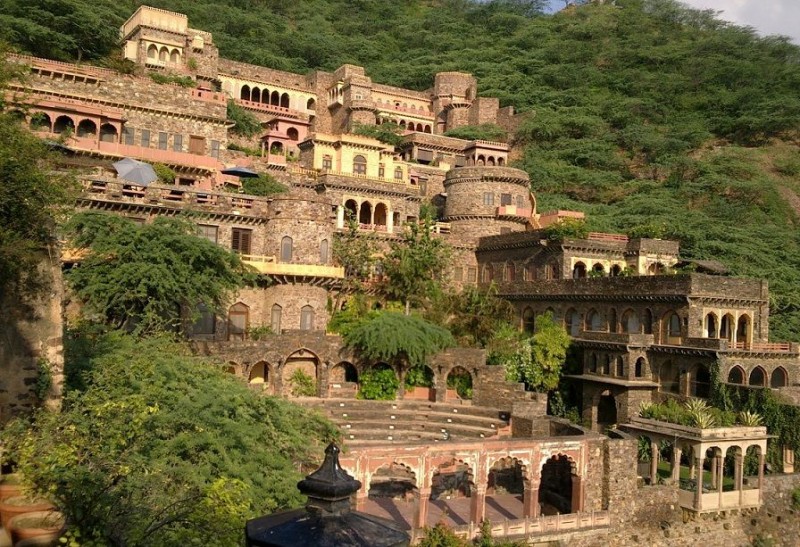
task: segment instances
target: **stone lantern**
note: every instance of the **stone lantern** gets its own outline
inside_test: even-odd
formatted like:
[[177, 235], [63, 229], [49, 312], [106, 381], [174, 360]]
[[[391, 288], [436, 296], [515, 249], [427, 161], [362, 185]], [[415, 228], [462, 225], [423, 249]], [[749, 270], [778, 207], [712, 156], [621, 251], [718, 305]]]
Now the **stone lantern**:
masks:
[[305, 508], [272, 514], [249, 520], [246, 524], [246, 547], [404, 547], [410, 545], [410, 538], [395, 522], [375, 516], [351, 510], [350, 497], [361, 488], [361, 483], [353, 478], [340, 466], [338, 457], [340, 449], [332, 442], [325, 450], [325, 458], [320, 468], [298, 483], [298, 489], [309, 498]]

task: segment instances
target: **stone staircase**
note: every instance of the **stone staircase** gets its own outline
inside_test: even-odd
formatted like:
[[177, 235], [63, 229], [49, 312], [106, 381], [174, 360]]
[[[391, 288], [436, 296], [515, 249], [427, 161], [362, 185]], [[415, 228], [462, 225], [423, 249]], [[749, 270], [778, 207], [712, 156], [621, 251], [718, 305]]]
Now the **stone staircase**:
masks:
[[414, 400], [382, 401], [371, 401], [348, 399], [323, 399], [309, 398], [297, 400], [302, 404], [321, 410], [341, 429], [344, 443], [351, 446], [383, 445], [389, 443], [401, 444], [477, 440], [501, 436], [510, 436], [509, 413], [489, 408]]

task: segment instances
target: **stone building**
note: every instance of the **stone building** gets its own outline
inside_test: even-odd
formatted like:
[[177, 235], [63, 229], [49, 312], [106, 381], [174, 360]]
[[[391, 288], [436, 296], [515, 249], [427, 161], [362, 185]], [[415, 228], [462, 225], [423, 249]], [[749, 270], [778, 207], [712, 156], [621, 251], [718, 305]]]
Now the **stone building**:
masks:
[[[502, 534], [575, 539], [598, 529], [607, 534], [627, 518], [628, 499], [637, 496], [634, 438], [600, 436], [606, 427], [631, 421], [642, 402], [709, 395], [711, 365], [719, 363], [723, 380], [733, 384], [770, 387], [793, 399], [800, 374], [800, 346], [769, 341], [769, 293], [765, 281], [701, 274], [674, 274], [680, 260], [677, 242], [595, 233], [583, 238], [550, 238], [549, 226], [584, 215], [571, 211], [539, 211], [527, 173], [508, 165], [511, 150], [507, 143], [452, 138], [443, 133], [454, 128], [493, 122], [512, 133], [517, 121], [513, 109], [479, 95], [475, 77], [458, 71], [435, 74], [432, 88], [420, 92], [374, 83], [361, 66], [345, 65], [334, 71], [299, 75], [220, 58], [211, 34], [190, 28], [186, 16], [142, 5], [120, 29], [124, 54], [139, 70], [129, 76], [104, 69], [20, 56], [11, 59], [31, 68], [30, 79], [10, 90], [24, 120], [42, 139], [56, 139], [93, 168], [86, 171], [78, 208], [113, 212], [142, 222], [191, 210], [200, 235], [240, 254], [268, 283], [241, 291], [224, 315], [204, 311], [188, 328], [198, 351], [228, 362], [228, 369], [264, 393], [295, 397], [298, 377], [308, 378], [311, 392], [342, 427], [355, 452], [342, 460], [365, 485], [406, 477], [415, 490], [412, 527], [425, 524], [436, 487], [469, 500], [464, 535], [475, 536], [477, 523], [511, 489], [521, 499]], [[355, 220], [358, 230], [384, 243], [400, 240], [406, 226], [419, 221], [421, 206], [430, 204], [439, 212], [433, 231], [458, 251], [450, 277], [455, 287], [495, 285], [516, 310], [520, 329], [533, 333], [537, 317], [548, 312], [567, 329], [581, 353], [583, 365], [579, 375], [583, 417], [594, 432], [546, 419], [546, 403], [506, 380], [501, 368], [488, 366], [482, 350], [453, 349], [430, 360], [431, 387], [406, 389], [404, 366], [359, 359], [325, 331], [344, 272], [332, 259], [333, 241]], [[399, 381], [398, 400], [388, 408], [361, 408], [354, 399], [360, 375], [374, 367], [392, 368]], [[125, 156], [166, 165], [176, 172], [175, 183], [138, 186], [115, 176], [109, 164]], [[234, 165], [270, 173], [289, 188], [289, 192], [262, 198], [228, 191], [240, 181], [221, 172]], [[258, 117], [262, 130], [250, 140], [233, 134], [226, 109], [230, 100]], [[351, 132], [358, 126], [391, 122], [404, 129], [397, 147]], [[453, 388], [451, 378], [469, 377], [471, 402]], [[687, 493], [663, 494], [668, 505]], [[739, 496], [753, 506], [753, 493]]]

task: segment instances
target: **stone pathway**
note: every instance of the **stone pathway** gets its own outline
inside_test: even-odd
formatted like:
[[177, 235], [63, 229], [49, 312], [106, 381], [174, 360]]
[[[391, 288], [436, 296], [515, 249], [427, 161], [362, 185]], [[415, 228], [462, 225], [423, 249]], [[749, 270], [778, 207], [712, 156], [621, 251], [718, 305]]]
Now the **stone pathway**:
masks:
[[[441, 521], [451, 527], [469, 524], [471, 498], [453, 498], [455, 499], [429, 501], [427, 525], [432, 527]], [[388, 498], [367, 499], [364, 512], [392, 520], [399, 523], [404, 529], [411, 529], [415, 507], [414, 502]], [[523, 503], [521, 495], [486, 496], [485, 510], [486, 518], [495, 523], [523, 518]]]

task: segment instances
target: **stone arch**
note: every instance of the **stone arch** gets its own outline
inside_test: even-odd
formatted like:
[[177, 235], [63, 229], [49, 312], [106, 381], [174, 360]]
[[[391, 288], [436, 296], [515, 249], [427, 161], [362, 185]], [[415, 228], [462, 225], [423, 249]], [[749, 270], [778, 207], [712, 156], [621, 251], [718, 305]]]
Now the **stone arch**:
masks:
[[287, 137], [292, 141], [298, 141], [299, 139], [299, 133], [297, 129], [293, 127], [290, 127], [287, 131]]
[[280, 106], [280, 95], [278, 91], [276, 90], [277, 91], [273, 91], [270, 97], [270, 104], [273, 106]]
[[228, 340], [242, 340], [246, 339], [249, 326], [249, 306], [241, 302], [237, 302], [230, 307], [228, 311], [228, 323], [227, 334]]
[[373, 216], [372, 211], [372, 205], [369, 201], [365, 201], [360, 204], [358, 220], [360, 224], [367, 225], [371, 225]]
[[664, 264], [660, 262], [656, 262], [651, 264], [650, 264], [647, 270], [647, 274], [651, 276], [656, 275], [662, 275], [666, 273], [666, 268]]
[[577, 476], [575, 463], [567, 456], [562, 454], [557, 454], [545, 461], [542, 467], [538, 500], [542, 508], [540, 513], [545, 515], [575, 513], [579, 506], [573, 496], [573, 492]]
[[691, 395], [695, 397], [704, 398], [710, 397], [711, 389], [711, 376], [709, 367], [704, 364], [698, 364], [692, 369], [691, 386]]
[[595, 263], [592, 267], [592, 272], [596, 275], [604, 275], [605, 273], [605, 269], [602, 263]]
[[436, 401], [436, 377], [434, 369], [428, 365], [418, 364], [405, 371], [404, 385], [405, 387], [403, 398], [408, 399]]
[[504, 166], [505, 164], [505, 160], [503, 157], [499, 157], [497, 161], [497, 165], [500, 166]]
[[675, 393], [680, 393], [680, 370], [670, 361], [668, 360], [660, 364], [659, 371], [659, 379], [660, 389], [662, 392]]
[[632, 309], [628, 309], [623, 313], [621, 321], [622, 333], [635, 334], [640, 332], [640, 326], [638, 314]]
[[519, 459], [512, 457], [503, 457], [493, 462], [489, 468], [487, 479], [487, 496], [508, 494], [515, 495], [523, 495], [525, 490], [525, 484], [528, 479], [525, 465]]
[[368, 487], [368, 497], [373, 498], [387, 498], [412, 500], [417, 489], [416, 478], [416, 473], [409, 467], [403, 464], [396, 462], [391, 462], [381, 466], [371, 475]]
[[288, 93], [282, 93], [280, 97], [280, 105], [282, 108], [286, 108], [288, 109], [290, 105], [290, 97]]
[[788, 380], [788, 374], [785, 368], [779, 366], [775, 369], [773, 371], [770, 377], [770, 387], [775, 388], [780, 388], [785, 387], [789, 385]]
[[159, 50], [159, 61], [166, 62], [168, 59], [169, 55], [169, 51], [167, 47], [166, 46], [162, 46]]
[[71, 117], [64, 115], [61, 116], [57, 117], [53, 125], [53, 132], [57, 134], [61, 134], [68, 131], [75, 131], [75, 124]]
[[647, 307], [644, 312], [643, 326], [643, 330], [644, 334], [653, 334], [653, 325], [654, 321], [653, 318], [653, 312]]
[[544, 276], [545, 280], [554, 280], [560, 278], [560, 271], [557, 263], [552, 262], [548, 262], [544, 268]]
[[622, 267], [617, 264], [613, 264], [609, 272], [611, 277], [617, 277], [621, 275], [622, 273]]
[[356, 201], [352, 199], [348, 199], [344, 205], [346, 215], [349, 215], [350, 218], [354, 220], [358, 218], [358, 205]]
[[580, 333], [580, 315], [576, 309], [571, 308], [566, 311], [564, 319], [565, 321], [565, 328], [570, 336], [577, 337]]
[[732, 314], [728, 313], [721, 318], [720, 324], [720, 329], [719, 338], [727, 340], [730, 342], [734, 342], [734, 318]]
[[592, 331], [596, 332], [605, 330], [605, 327], [602, 315], [595, 309], [591, 309], [586, 315], [585, 320], [585, 324], [584, 329], [587, 331]]
[[[281, 394], [285, 396], [316, 396], [318, 388], [319, 367], [320, 363], [319, 357], [312, 351], [306, 348], [300, 348], [289, 355], [282, 366], [280, 372], [282, 384]], [[310, 390], [314, 391], [313, 395]]]
[[534, 312], [532, 308], [528, 306], [523, 310], [522, 317], [522, 323], [523, 331], [532, 335], [535, 331], [535, 316]]
[[442, 497], [471, 497], [474, 486], [474, 475], [473, 471], [468, 464], [460, 460], [453, 459], [437, 466], [433, 471], [431, 477], [431, 489], [430, 500], [436, 500]]
[[306, 331], [314, 330], [315, 311], [313, 306], [309, 305], [304, 305], [306, 306], [301, 307], [300, 322], [300, 329]]
[[170, 55], [170, 62], [173, 63], [178, 63], [180, 60], [180, 54], [178, 50], [176, 49], [172, 49]]
[[766, 372], [762, 366], [757, 366], [750, 372], [748, 384], [752, 386], [767, 386], [767, 376]]
[[611, 333], [616, 333], [618, 326], [616, 309], [612, 307], [609, 309], [608, 318], [608, 331]]
[[241, 368], [239, 364], [233, 361], [229, 361], [226, 365], [223, 366], [223, 371], [228, 374], [238, 375]]
[[634, 376], [637, 378], [643, 378], [647, 369], [647, 363], [644, 357], [640, 357], [636, 359], [635, 365]]
[[156, 59], [158, 56], [158, 49], [156, 45], [152, 44], [150, 44], [150, 45], [147, 49], [147, 58], [150, 59]]
[[262, 359], [251, 366], [248, 373], [248, 383], [252, 385], [258, 384], [262, 384], [269, 387], [270, 377], [270, 364]]
[[679, 344], [681, 335], [681, 317], [673, 310], [669, 310], [662, 316], [662, 334], [661, 341], [665, 344]]
[[617, 356], [615, 362], [615, 376], [619, 377], [623, 377], [625, 375], [624, 372], [624, 360], [622, 356]]
[[428, 133], [428, 134], [432, 133], [432, 130], [431, 125], [425, 125], [424, 128], [424, 133]]
[[309, 98], [306, 103], [306, 109], [309, 110], [315, 110], [315, 99], [311, 98]]
[[97, 135], [97, 126], [95, 122], [91, 120], [87, 119], [82, 119], [77, 126], [76, 135], [83, 138], [93, 137]]
[[284, 263], [292, 262], [293, 258], [293, 238], [287, 235], [281, 238], [280, 253], [280, 261]]
[[[261, 91], [259, 87], [253, 87], [251, 93], [250, 100], [253, 102], [261, 102]], [[269, 93], [266, 91], [265, 89], [265, 93]]]
[[40, 131], [46, 128], [48, 132], [52, 132], [52, 120], [49, 114], [41, 111], [32, 112], [29, 125], [31, 130], [36, 131]]
[[587, 271], [586, 264], [581, 261], [575, 263], [572, 272], [572, 279], [581, 279], [587, 277]]
[[375, 206], [374, 213], [374, 219], [373, 223], [377, 226], [387, 226], [387, 221], [388, 213], [387, 206], [383, 203], [378, 202]]
[[476, 165], [479, 166], [484, 166], [486, 162], [485, 157], [482, 155], [478, 155], [476, 162]]
[[240, 91], [240, 99], [243, 100], [250, 101], [251, 99], [251, 91], [249, 86], [247, 85], [243, 85]]
[[323, 239], [320, 243], [320, 254], [319, 259], [321, 264], [328, 264], [330, 255], [329, 243], [328, 239]]
[[736, 365], [730, 369], [727, 379], [727, 383], [735, 384], [744, 385], [746, 376], [744, 371], [742, 367]]
[[345, 396], [348, 392], [350, 397], [355, 396], [358, 390], [358, 372], [355, 366], [351, 363], [347, 361], [342, 361], [329, 368], [328, 381], [329, 391], [331, 396]]
[[618, 413], [616, 400], [613, 394], [610, 390], [605, 390], [598, 395], [597, 402], [597, 420], [598, 428], [602, 431], [608, 427], [617, 423]]
[[704, 336], [707, 338], [717, 338], [717, 327], [718, 319], [715, 313], [711, 312], [705, 316], [704, 321]]
[[103, 142], [117, 142], [118, 138], [118, 134], [117, 129], [114, 125], [106, 123], [106, 124], [101, 125], [99, 135], [99, 140]]
[[516, 267], [514, 262], [508, 261], [505, 266], [505, 281], [512, 282], [516, 281]]
[[737, 346], [745, 348], [749, 347], [751, 342], [751, 328], [752, 320], [748, 314], [742, 314], [737, 321], [736, 337]]
[[487, 161], [487, 166], [494, 166], [496, 165], [495, 158], [492, 156], [488, 156]]
[[455, 399], [460, 400], [471, 400], [473, 395], [473, 376], [468, 370], [460, 366], [454, 366], [448, 373], [446, 379], [447, 390], [445, 400], [451, 400]]

